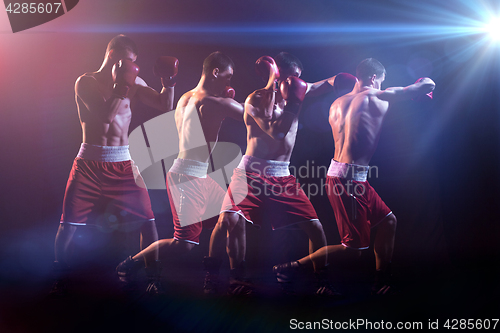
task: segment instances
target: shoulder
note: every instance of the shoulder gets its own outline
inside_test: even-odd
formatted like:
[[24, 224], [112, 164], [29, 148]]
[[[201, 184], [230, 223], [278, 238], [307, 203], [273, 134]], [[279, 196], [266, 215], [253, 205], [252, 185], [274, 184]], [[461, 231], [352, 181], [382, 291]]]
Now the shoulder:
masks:
[[184, 107], [190, 103], [196, 103], [195, 92], [192, 90], [183, 94], [179, 99], [177, 103], [177, 107]]
[[199, 95], [195, 98], [197, 99], [199, 104], [210, 108], [215, 108], [218, 110], [222, 107], [226, 106], [228, 104], [229, 100], [228, 98], [220, 97], [207, 94], [201, 94], [203, 95]]
[[76, 80], [75, 84], [81, 84], [79, 83], [86, 84], [90, 84], [88, 83], [96, 82], [95, 73], [91, 72], [89, 73], [85, 73], [78, 77]]
[[250, 96], [245, 103], [244, 106], [244, 113], [257, 118], [264, 118], [266, 115], [265, 109], [257, 103], [252, 103], [250, 100], [249, 102]]
[[364, 103], [364, 104], [377, 102], [380, 101], [379, 96], [382, 92], [382, 91], [376, 89], [370, 88], [355, 94], [355, 98], [358, 103]]
[[247, 105], [251, 106], [256, 109], [259, 109], [259, 107], [268, 102], [272, 100], [272, 96], [273, 92], [269, 90], [264, 88], [265, 89], [260, 89], [255, 91], [249, 95], [245, 101], [245, 107], [246, 109]]
[[97, 80], [94, 75], [96, 73], [85, 73], [77, 78], [75, 82], [75, 91], [77, 94], [88, 90], [97, 87], [98, 83]]

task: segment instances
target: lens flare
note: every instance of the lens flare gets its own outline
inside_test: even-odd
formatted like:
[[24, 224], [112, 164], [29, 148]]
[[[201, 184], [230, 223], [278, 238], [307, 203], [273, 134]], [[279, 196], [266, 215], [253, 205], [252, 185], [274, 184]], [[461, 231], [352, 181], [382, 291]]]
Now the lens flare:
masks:
[[486, 25], [485, 29], [487, 33], [489, 33], [490, 38], [495, 41], [500, 41], [500, 18], [497, 17], [497, 18], [490, 19], [492, 20]]

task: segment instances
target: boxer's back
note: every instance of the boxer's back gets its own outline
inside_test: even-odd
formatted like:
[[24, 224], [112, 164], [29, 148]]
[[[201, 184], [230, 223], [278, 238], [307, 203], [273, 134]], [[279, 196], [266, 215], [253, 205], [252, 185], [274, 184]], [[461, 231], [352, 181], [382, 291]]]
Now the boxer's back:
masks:
[[179, 137], [179, 153], [178, 158], [195, 160], [203, 162], [207, 162], [211, 152], [214, 148], [218, 138], [219, 129], [224, 118], [224, 114], [211, 100], [213, 96], [208, 95], [206, 91], [202, 89], [196, 88], [182, 95], [179, 101], [175, 113], [175, 117], [176, 125]]
[[376, 149], [378, 142], [383, 119], [388, 109], [389, 103], [378, 98], [377, 94], [379, 90], [367, 88], [358, 92], [354, 91], [337, 99], [332, 105], [330, 109], [329, 122], [331, 126], [335, 144], [335, 150], [334, 159], [339, 162], [344, 163], [349, 163], [361, 165], [368, 165]]

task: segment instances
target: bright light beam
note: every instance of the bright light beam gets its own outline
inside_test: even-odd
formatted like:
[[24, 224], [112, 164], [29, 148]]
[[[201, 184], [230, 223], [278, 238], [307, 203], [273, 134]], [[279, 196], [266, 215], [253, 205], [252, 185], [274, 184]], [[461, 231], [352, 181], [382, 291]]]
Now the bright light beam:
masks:
[[498, 18], [492, 18], [490, 22], [485, 26], [485, 32], [489, 33], [490, 38], [495, 41], [500, 41], [500, 18], [496, 17]]

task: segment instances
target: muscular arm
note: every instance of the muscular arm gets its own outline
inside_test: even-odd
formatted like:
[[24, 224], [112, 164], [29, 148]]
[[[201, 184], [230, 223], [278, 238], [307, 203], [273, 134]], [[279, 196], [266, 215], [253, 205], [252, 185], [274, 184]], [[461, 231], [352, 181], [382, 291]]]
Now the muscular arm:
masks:
[[108, 124], [112, 123], [119, 110], [122, 99], [115, 95], [111, 95], [111, 97], [106, 100], [100, 90], [98, 89], [97, 82], [93, 77], [87, 76], [80, 76], [75, 83], [75, 93], [78, 99], [83, 102], [88, 111], [102, 121]]
[[379, 99], [391, 102], [402, 100], [406, 100], [414, 98], [418, 96], [427, 94], [433, 91], [435, 87], [435, 83], [429, 78], [423, 78], [415, 83], [406, 87], [391, 87], [379, 92], [376, 94]]
[[163, 87], [160, 93], [148, 86], [147, 85], [144, 80], [138, 77], [136, 80], [137, 90], [137, 94], [141, 102], [160, 111], [165, 112], [173, 110], [174, 108], [173, 102], [174, 98], [174, 87]]
[[346, 73], [340, 73], [332, 77], [319, 81], [315, 83], [307, 83], [307, 87], [306, 96], [317, 96], [334, 91], [338, 91], [339, 92], [343, 91], [347, 92], [352, 90], [357, 80], [353, 75]]
[[244, 108], [243, 104], [238, 102], [231, 98], [225, 97], [205, 96], [202, 102], [205, 106], [210, 108], [212, 110], [217, 110], [221, 112], [224, 118], [229, 117], [241, 121], [243, 120]]
[[307, 87], [306, 96], [318, 96], [332, 91], [333, 89], [333, 81], [335, 77], [331, 77], [333, 78], [326, 79], [313, 83], [307, 83]]

